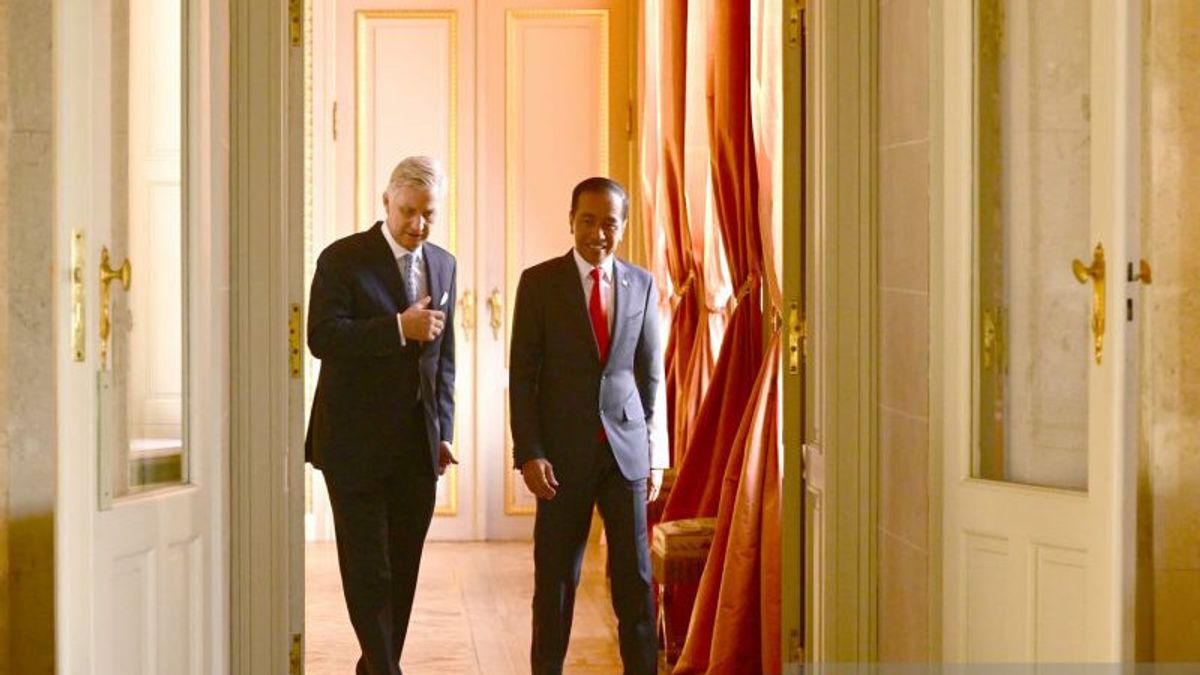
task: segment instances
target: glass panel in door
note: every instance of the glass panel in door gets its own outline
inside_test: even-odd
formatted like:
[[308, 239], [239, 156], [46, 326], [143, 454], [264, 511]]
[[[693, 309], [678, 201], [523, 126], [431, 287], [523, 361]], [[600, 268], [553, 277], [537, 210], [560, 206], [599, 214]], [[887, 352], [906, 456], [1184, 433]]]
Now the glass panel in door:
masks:
[[101, 260], [101, 372], [98, 379], [100, 412], [101, 502], [187, 481], [185, 412], [186, 398], [186, 240], [184, 224], [184, 22], [183, 3], [178, 0], [112, 0], [112, 62], [111, 231]]
[[1095, 350], [1091, 334], [1092, 284], [1082, 285], [1072, 274], [1069, 261], [1093, 254], [1089, 209], [1092, 130], [1090, 112], [1091, 3], [1072, 0], [976, 0], [975, 139], [975, 384], [973, 477], [1078, 490], [1087, 489], [1088, 413], [1088, 377]]

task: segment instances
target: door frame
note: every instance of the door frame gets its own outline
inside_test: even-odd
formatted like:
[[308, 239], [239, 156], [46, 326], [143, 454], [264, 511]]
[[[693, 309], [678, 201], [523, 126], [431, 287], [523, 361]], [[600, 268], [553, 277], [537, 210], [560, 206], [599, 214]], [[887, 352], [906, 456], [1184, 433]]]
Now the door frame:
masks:
[[[946, 134], [945, 117], [945, 52], [944, 13], [947, 0], [930, 0], [929, 101], [930, 146], [929, 167], [929, 354], [946, 354], [945, 316], [946, 312], [945, 272], [942, 256], [945, 249], [945, 193], [944, 152]], [[930, 660], [936, 662], [943, 659], [943, 496], [944, 454], [947, 446], [945, 434], [939, 432], [945, 426], [946, 384], [945, 359], [929, 358], [929, 386], [928, 519], [929, 570], [928, 581], [928, 628]]]
[[[808, 144], [806, 286], [805, 313], [809, 320], [806, 414], [812, 429], [804, 436], [827, 456], [818, 532], [805, 532], [806, 540], [819, 536], [824, 543], [812, 565], [824, 571], [818, 584], [805, 593], [806, 661], [870, 661], [876, 655], [877, 535], [877, 470], [876, 171], [875, 144], [877, 9], [873, 0], [809, 0], [807, 15]], [[288, 437], [288, 419], [299, 411], [291, 400], [287, 350], [288, 304], [302, 301], [302, 288], [290, 288], [289, 260], [302, 252], [302, 217], [292, 213], [302, 201], [288, 202], [290, 153], [302, 153], [302, 111], [289, 113], [288, 61], [293, 49], [288, 36], [289, 0], [228, 0], [230, 119], [230, 343], [231, 375], [229, 472], [230, 655], [231, 673], [280, 673], [288, 669], [290, 593], [288, 586], [296, 563], [290, 559], [289, 488], [303, 491], [303, 484], [289, 486], [289, 454], [302, 446]], [[820, 626], [820, 645], [811, 643], [814, 627]], [[786, 18], [793, 0], [783, 0]]]
[[877, 653], [878, 355], [877, 287], [878, 254], [876, 129], [877, 91], [877, 3], [873, 0], [809, 0], [806, 12], [807, 141], [805, 286], [806, 348], [805, 444], [806, 504], [811, 526], [805, 530], [805, 660], [809, 662], [874, 661]]
[[800, 199], [788, 198], [783, 201], [783, 256], [782, 285], [784, 306], [779, 308], [788, 340], [787, 358], [781, 362], [782, 400], [783, 480], [781, 638], [784, 669], [790, 673], [799, 672], [804, 661], [805, 627], [811, 624], [805, 609], [805, 573], [810, 566], [805, 547], [805, 490], [803, 470], [803, 443], [808, 412], [805, 408], [806, 361], [802, 317], [806, 315], [805, 294], [806, 186], [805, 167], [807, 163], [805, 88], [807, 82], [804, 53], [806, 47], [805, 0], [784, 0], [781, 25], [783, 108], [783, 195], [799, 195]]
[[229, 78], [229, 330], [230, 373], [229, 388], [229, 667], [231, 673], [297, 673], [302, 649], [298, 627], [294, 627], [296, 607], [303, 608], [302, 582], [297, 599], [291, 585], [303, 576], [303, 560], [294, 554], [295, 539], [303, 540], [303, 525], [291, 522], [296, 503], [303, 498], [303, 473], [293, 454], [303, 452], [303, 438], [292, 437], [296, 416], [303, 416], [301, 379], [290, 374], [289, 307], [302, 304], [303, 228], [303, 93], [291, 84], [302, 63], [304, 2], [297, 0], [228, 0]]

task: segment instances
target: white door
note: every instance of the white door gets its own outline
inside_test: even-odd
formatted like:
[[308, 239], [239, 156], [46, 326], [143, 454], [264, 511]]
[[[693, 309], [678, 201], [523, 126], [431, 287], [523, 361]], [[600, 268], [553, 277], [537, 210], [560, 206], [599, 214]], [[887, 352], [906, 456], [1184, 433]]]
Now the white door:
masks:
[[1139, 11], [1133, 3], [976, 0], [943, 4], [944, 233], [939, 254], [944, 276], [933, 328], [943, 344], [931, 356], [944, 358], [942, 447], [944, 451], [943, 510], [943, 654], [950, 661], [1114, 661], [1132, 658], [1136, 429], [1131, 393], [1137, 384], [1130, 312], [1140, 311], [1139, 286], [1126, 277], [1129, 264], [1136, 271], [1139, 79]]
[[624, 183], [632, 196], [631, 166], [633, 126], [631, 11], [630, 3], [613, 0], [547, 0], [534, 9], [514, 0], [479, 1], [479, 206], [480, 210], [478, 286], [481, 308], [478, 349], [478, 435], [485, 535], [492, 539], [530, 539], [536, 502], [513, 467], [508, 418], [508, 348], [517, 282], [524, 269], [552, 257], [563, 256], [574, 244], [569, 228], [570, 193], [575, 184], [592, 175], [609, 175]]
[[[427, 154], [439, 159], [451, 175], [446, 217], [432, 231], [431, 240], [457, 256], [456, 385], [455, 450], [461, 463], [440, 480], [431, 536], [432, 540], [529, 539], [534, 501], [512, 469], [507, 417], [507, 344], [512, 301], [521, 269], [567, 251], [571, 244], [567, 216], [572, 186], [587, 176], [612, 172], [627, 183], [631, 143], [628, 110], [630, 47], [624, 2], [560, 0], [530, 10], [515, 2], [463, 0], [373, 2], [350, 0], [336, 4], [333, 100], [315, 101], [314, 107], [336, 106], [336, 136], [332, 141], [336, 172], [323, 184], [334, 200], [329, 212], [335, 224], [313, 222], [314, 253], [331, 240], [362, 229], [384, 217], [380, 196], [394, 164], [406, 155]], [[323, 491], [314, 485], [314, 521], [326, 509]]]
[[207, 3], [195, 0], [89, 0], [62, 3], [57, 12], [58, 144], [59, 335], [60, 447], [57, 546], [57, 663], [63, 673], [213, 673], [225, 670], [225, 593], [220, 496], [227, 381], [224, 301], [219, 292], [224, 256], [219, 229], [205, 225], [220, 211], [211, 204], [212, 139], [188, 121], [215, 114], [210, 95], [196, 95], [210, 86], [207, 49], [191, 38], [210, 17]]

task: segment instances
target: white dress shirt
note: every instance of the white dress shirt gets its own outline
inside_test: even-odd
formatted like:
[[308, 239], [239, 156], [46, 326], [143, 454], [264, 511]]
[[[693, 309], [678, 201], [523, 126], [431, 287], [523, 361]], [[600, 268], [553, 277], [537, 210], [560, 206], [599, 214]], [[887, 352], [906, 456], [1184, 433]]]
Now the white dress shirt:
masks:
[[[409, 299], [413, 304], [428, 295], [428, 286], [423, 259], [423, 245], [418, 245], [416, 249], [411, 251], [400, 245], [391, 234], [386, 222], [380, 227], [384, 237], [393, 255], [407, 292], [408, 281], [405, 277], [404, 268], [402, 259], [404, 255], [412, 254], [413, 258], [412, 263], [412, 272], [415, 279], [416, 297]], [[402, 346], [407, 345], [398, 313], [397, 322]]]
[[[650, 460], [652, 469], [664, 469], [670, 464], [669, 457], [668, 441], [662, 421], [666, 414], [665, 381], [661, 381], [655, 396], [655, 413], [648, 424]], [[614, 320], [615, 289], [614, 282], [614, 257], [610, 254], [600, 262], [601, 278], [600, 298], [607, 320], [609, 331], [610, 351], [612, 347]], [[581, 256], [578, 250], [573, 249], [574, 260], [578, 269], [584, 293], [585, 301], [589, 306], [594, 282], [591, 273], [594, 266]]]
[[[610, 344], [614, 325], [614, 318], [612, 310], [614, 303], [613, 270], [614, 269], [613, 256], [610, 255], [600, 262], [601, 276], [600, 300], [607, 320], [609, 330]], [[590, 311], [590, 301], [594, 282], [591, 273], [594, 266], [582, 257], [577, 250], [573, 250], [575, 262], [579, 271], [585, 296], [585, 300]]]

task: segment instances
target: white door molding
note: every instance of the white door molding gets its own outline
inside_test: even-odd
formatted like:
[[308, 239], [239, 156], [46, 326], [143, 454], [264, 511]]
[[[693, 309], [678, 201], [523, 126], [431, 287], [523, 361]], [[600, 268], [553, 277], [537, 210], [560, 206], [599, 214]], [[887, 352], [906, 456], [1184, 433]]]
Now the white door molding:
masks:
[[289, 670], [290, 618], [295, 610], [290, 586], [303, 570], [292, 549], [293, 540], [304, 532], [291, 521], [296, 499], [303, 497], [302, 463], [292, 456], [303, 451], [302, 438], [296, 438], [294, 419], [302, 414], [299, 380], [289, 377], [289, 304], [302, 302], [298, 281], [303, 269], [301, 230], [303, 201], [302, 172], [302, 108], [290, 83], [304, 47], [290, 43], [287, 0], [229, 0], [230, 93], [230, 285], [230, 527], [229, 531], [230, 597], [230, 673], [284, 673]]
[[[875, 110], [876, 82], [876, 2], [869, 0], [817, 0], [809, 4], [809, 107], [811, 160], [806, 314], [809, 318], [811, 359], [809, 373], [811, 431], [805, 442], [823, 449], [825, 479], [821, 507], [807, 538], [821, 542], [819, 559], [811, 562], [820, 575], [810, 580], [807, 650], [825, 661], [871, 661], [876, 655], [877, 525], [877, 266]], [[811, 644], [815, 634], [821, 644]]]

